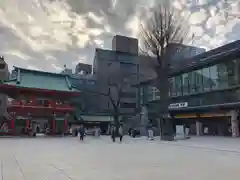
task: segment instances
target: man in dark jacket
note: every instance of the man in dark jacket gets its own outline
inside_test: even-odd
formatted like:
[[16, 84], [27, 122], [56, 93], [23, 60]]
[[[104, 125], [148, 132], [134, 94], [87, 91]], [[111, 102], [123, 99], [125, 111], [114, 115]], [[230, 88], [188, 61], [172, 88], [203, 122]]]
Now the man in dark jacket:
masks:
[[84, 140], [85, 130], [84, 126], [82, 124], [79, 129], [80, 139], [82, 142]]

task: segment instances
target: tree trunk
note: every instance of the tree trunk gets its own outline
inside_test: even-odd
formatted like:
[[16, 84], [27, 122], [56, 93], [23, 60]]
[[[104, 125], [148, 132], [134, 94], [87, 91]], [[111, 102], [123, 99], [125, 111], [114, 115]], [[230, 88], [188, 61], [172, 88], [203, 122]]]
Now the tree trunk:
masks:
[[168, 108], [170, 103], [169, 92], [168, 70], [167, 68], [161, 68], [158, 72], [158, 79], [157, 88], [159, 89], [160, 93], [160, 102], [158, 111], [159, 113], [159, 119], [160, 117], [159, 123], [160, 127], [159, 131], [160, 131], [161, 140], [172, 140], [173, 138], [173, 134], [172, 121], [170, 117], [169, 119], [169, 110]]
[[118, 130], [120, 126], [119, 118], [119, 114], [118, 110], [114, 110], [114, 117], [113, 115], [114, 120], [114, 124], [116, 128], [116, 135], [118, 138], [119, 133], [118, 135]]

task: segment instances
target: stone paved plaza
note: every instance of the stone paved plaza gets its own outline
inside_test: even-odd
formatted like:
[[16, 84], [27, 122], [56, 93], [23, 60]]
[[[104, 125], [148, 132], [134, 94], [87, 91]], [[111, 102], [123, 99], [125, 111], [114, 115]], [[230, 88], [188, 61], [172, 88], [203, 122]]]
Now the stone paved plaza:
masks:
[[35, 139], [27, 138], [0, 138], [0, 155], [1, 163], [0, 180], [101, 180], [200, 180], [228, 180], [226, 179], [236, 180], [240, 180], [240, 139], [221, 138], [211, 137], [193, 138], [189, 140], [172, 142], [148, 141], [144, 138], [132, 139], [126, 136], [123, 143], [116, 142], [114, 145], [107, 136], [100, 139], [96, 139], [88, 136], [83, 143], [76, 138], [69, 137], [63, 138], [46, 138], [40, 137]]

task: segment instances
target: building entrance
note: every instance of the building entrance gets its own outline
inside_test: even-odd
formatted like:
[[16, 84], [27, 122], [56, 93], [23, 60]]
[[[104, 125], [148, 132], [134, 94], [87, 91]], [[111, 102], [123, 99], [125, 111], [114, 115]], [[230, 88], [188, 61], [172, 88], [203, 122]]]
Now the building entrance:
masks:
[[192, 135], [197, 135], [202, 136], [200, 135], [219, 136], [234, 136], [233, 131], [234, 129], [236, 135], [235, 136], [236, 138], [239, 134], [239, 130], [240, 126], [239, 121], [238, 119], [233, 121], [232, 119], [237, 119], [233, 117], [232, 117], [230, 113], [210, 113], [208, 114], [201, 114], [195, 115], [191, 114], [187, 115], [188, 114], [182, 115], [175, 115], [174, 121], [176, 126], [177, 125], [184, 125], [186, 129], [187, 127], [189, 130], [189, 134]]

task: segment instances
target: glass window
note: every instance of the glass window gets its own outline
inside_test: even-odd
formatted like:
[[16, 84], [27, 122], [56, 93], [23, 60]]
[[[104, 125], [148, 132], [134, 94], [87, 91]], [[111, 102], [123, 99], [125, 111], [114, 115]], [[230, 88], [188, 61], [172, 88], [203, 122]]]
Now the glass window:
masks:
[[136, 104], [134, 103], [125, 103], [121, 102], [120, 105], [121, 108], [136, 108]]
[[92, 80], [88, 80], [86, 81], [88, 85], [94, 85], [95, 83], [96, 82]]
[[196, 71], [195, 72], [195, 80], [196, 88], [196, 92], [202, 92], [203, 90], [203, 77], [202, 70], [198, 70]]
[[228, 81], [228, 86], [232, 86], [237, 84], [237, 76], [236, 69], [237, 65], [236, 60], [231, 60], [233, 61], [227, 61], [226, 63], [227, 75], [228, 79], [227, 77]]
[[197, 92], [196, 89], [196, 80], [195, 82], [196, 76], [196, 71], [192, 71], [194, 72], [190, 72], [188, 73], [189, 83], [189, 91], [190, 93], [194, 93]]
[[154, 100], [156, 100], [160, 99], [160, 91], [155, 87], [153, 87], [153, 92]]
[[137, 60], [138, 56], [135, 56], [128, 53], [125, 53], [117, 52], [117, 60], [121, 62], [135, 62], [133, 61]]
[[110, 60], [114, 60], [115, 59], [116, 53], [114, 51], [108, 50], [96, 49], [96, 55], [97, 59]]
[[219, 82], [218, 73], [218, 69], [216, 65], [212, 66], [210, 68], [210, 73], [211, 79], [210, 84], [211, 82], [211, 87], [212, 89], [216, 89], [219, 88]]
[[226, 88], [228, 85], [227, 78], [228, 80], [227, 73], [227, 68], [225, 63], [222, 63], [217, 65], [218, 78], [219, 84], [219, 88]]
[[120, 64], [120, 68], [123, 73], [125, 73], [136, 74], [137, 72], [137, 66], [135, 64], [131, 63], [125, 63], [121, 62]]
[[176, 96], [177, 95], [176, 88], [176, 82], [175, 77], [173, 77], [169, 79], [169, 85], [171, 93], [171, 96]]
[[149, 87], [148, 88], [148, 93], [147, 91], [148, 95], [148, 100], [151, 100], [149, 101], [154, 100], [153, 94], [153, 90], [151, 86]]
[[144, 104], [144, 91], [143, 87], [141, 87], [139, 88], [140, 96], [140, 103], [141, 105]]
[[205, 91], [209, 91], [211, 88], [211, 83], [210, 70], [208, 66], [206, 69], [205, 67], [202, 71], [203, 77], [203, 90]]
[[176, 82], [176, 95], [178, 96], [182, 96], [183, 92], [182, 94], [182, 76], [177, 76], [176, 78], [175, 76]]
[[237, 83], [240, 84], [240, 60], [236, 60], [236, 72], [237, 76], [236, 74], [237, 78]]
[[189, 94], [189, 82], [188, 73], [184, 73], [182, 76], [182, 81], [183, 91], [183, 95], [185, 95]]

